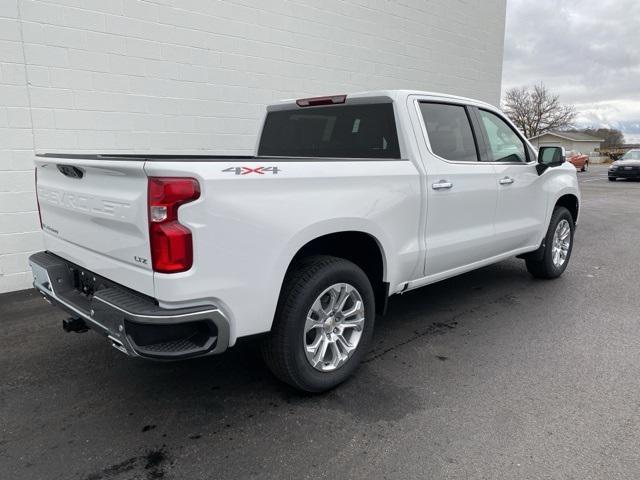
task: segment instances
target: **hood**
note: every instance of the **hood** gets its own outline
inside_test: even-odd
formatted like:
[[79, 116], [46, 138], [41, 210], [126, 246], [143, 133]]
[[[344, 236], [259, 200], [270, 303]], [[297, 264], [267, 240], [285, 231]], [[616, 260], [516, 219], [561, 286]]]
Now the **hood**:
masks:
[[632, 159], [628, 160], [618, 160], [611, 165], [616, 166], [640, 166], [640, 160], [636, 159]]

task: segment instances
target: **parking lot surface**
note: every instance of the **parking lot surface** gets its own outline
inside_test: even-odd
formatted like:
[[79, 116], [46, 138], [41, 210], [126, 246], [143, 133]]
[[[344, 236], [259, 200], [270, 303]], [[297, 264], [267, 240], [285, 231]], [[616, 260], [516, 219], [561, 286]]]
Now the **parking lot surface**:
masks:
[[528, 275], [521, 260], [514, 259], [391, 299], [388, 316], [378, 319], [372, 348], [356, 376], [338, 389], [320, 396], [302, 395], [275, 380], [262, 363], [255, 342], [247, 342], [218, 357], [175, 363], [157, 363], [129, 359], [108, 346], [106, 340], [93, 333], [65, 334], [59, 325], [65, 316], [31, 291], [0, 295], [0, 479], [108, 479], [325, 478], [412, 479], [513, 478], [640, 479], [640, 182], [607, 182], [605, 167], [593, 167], [589, 173], [579, 175], [584, 199], [571, 262], [564, 276], [555, 281], [536, 281]]

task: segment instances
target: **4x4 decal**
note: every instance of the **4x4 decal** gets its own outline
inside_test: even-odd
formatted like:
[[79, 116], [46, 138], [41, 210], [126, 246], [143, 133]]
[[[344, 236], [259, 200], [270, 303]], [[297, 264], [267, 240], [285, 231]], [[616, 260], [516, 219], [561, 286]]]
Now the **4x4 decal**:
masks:
[[222, 170], [222, 172], [227, 173], [234, 173], [235, 175], [239, 175], [258, 174], [263, 175], [269, 173], [273, 174], [277, 174], [282, 171], [279, 167], [275, 166], [275, 167], [270, 166], [264, 167], [263, 166], [253, 167], [240, 166], [238, 167], [230, 167]]

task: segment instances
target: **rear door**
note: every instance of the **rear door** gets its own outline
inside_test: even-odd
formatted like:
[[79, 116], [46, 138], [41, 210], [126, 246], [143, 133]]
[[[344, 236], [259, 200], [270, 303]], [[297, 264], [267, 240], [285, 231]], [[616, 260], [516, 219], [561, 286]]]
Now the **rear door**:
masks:
[[495, 183], [498, 193], [495, 220], [495, 245], [500, 254], [538, 245], [545, 230], [543, 223], [545, 222], [548, 198], [542, 184], [544, 180], [536, 171], [536, 161], [534, 153], [522, 137], [510, 123], [496, 112], [474, 108], [474, 112], [477, 116], [480, 132], [486, 144], [482, 157], [483, 161], [493, 164], [496, 172]]
[[469, 107], [463, 104], [428, 100], [417, 101], [426, 153], [423, 157], [427, 174], [426, 197], [427, 224], [426, 229], [426, 257], [425, 276], [437, 275], [468, 266], [496, 255], [494, 240], [494, 217], [497, 198], [494, 166], [480, 161], [480, 146], [473, 128]]
[[40, 209], [46, 249], [51, 252], [111, 280], [147, 294], [153, 296], [153, 275], [150, 258], [149, 233], [147, 211], [147, 178], [144, 172], [144, 160], [107, 159], [98, 157], [90, 158], [68, 156], [63, 158], [41, 157], [36, 160], [37, 176], [37, 193]]

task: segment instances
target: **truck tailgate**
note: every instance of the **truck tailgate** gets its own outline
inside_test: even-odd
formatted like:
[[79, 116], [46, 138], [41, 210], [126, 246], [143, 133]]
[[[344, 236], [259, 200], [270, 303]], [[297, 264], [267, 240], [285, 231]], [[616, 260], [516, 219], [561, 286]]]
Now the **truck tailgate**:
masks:
[[144, 160], [98, 158], [86, 159], [71, 156], [41, 157], [36, 159], [37, 191], [46, 249], [51, 252], [84, 268], [148, 295], [153, 295], [153, 272], [151, 267], [147, 205], [147, 178], [144, 171]]

